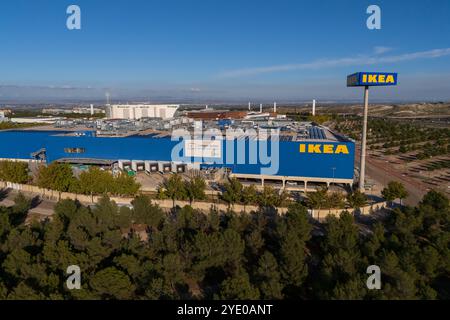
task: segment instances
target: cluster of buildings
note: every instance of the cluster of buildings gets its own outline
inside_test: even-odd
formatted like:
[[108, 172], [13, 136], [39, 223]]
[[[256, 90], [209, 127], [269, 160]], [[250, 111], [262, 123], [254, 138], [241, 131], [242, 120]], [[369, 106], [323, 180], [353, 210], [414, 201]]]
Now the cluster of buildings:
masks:
[[11, 114], [11, 110], [9, 109], [0, 109], [0, 122], [8, 121], [8, 120], [7, 116]]
[[90, 115], [105, 113], [105, 110], [102, 108], [95, 107], [92, 105], [89, 107], [75, 107], [70, 109], [64, 108], [44, 108], [42, 111], [43, 114], [53, 115], [57, 115], [78, 114], [92, 114]]
[[139, 104], [135, 104], [131, 105], [127, 104], [128, 105], [108, 105], [106, 108], [106, 117], [109, 119], [123, 119], [138, 120], [144, 118], [153, 118], [168, 119], [173, 118], [180, 105], [159, 105]]
[[[62, 120], [50, 127], [21, 130], [0, 131], [0, 159], [47, 162], [60, 162], [76, 164], [131, 168], [135, 171], [158, 172], [184, 172], [188, 170], [203, 170], [220, 169], [235, 177], [256, 183], [275, 182], [283, 185], [294, 184], [306, 187], [310, 184], [318, 183], [353, 184], [355, 145], [353, 140], [335, 133], [325, 127], [308, 122], [297, 122], [276, 113], [276, 104], [272, 112], [252, 111], [230, 111], [205, 109], [200, 111], [180, 112], [179, 105], [106, 105], [106, 119], [88, 120], [71, 125], [65, 125]], [[182, 129], [188, 137], [174, 137], [174, 132], [178, 129]], [[221, 134], [214, 136], [206, 134], [212, 130]], [[202, 136], [196, 136], [195, 132], [201, 132]]]

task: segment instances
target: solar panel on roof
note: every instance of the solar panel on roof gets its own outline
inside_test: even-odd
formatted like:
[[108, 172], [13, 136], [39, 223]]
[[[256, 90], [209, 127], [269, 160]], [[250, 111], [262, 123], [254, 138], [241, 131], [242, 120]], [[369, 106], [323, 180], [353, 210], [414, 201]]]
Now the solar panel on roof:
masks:
[[307, 129], [308, 135], [308, 137], [311, 139], [318, 140], [322, 140], [326, 139], [326, 136], [324, 130], [320, 128], [314, 127], [310, 127]]
[[325, 139], [324, 132], [321, 128], [320, 133], [320, 139]]

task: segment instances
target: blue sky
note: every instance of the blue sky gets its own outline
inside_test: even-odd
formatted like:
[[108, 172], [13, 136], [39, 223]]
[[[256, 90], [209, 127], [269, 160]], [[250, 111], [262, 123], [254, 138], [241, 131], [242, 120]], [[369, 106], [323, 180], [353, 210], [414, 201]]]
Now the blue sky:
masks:
[[[113, 98], [154, 100], [163, 97], [170, 99], [215, 100], [305, 100], [315, 98], [321, 100], [335, 100], [358, 99], [361, 94], [358, 90], [345, 87], [345, 75], [358, 71], [399, 71], [399, 86], [395, 88], [377, 88], [372, 92], [374, 99], [409, 100], [450, 100], [450, 0], [414, 1], [324, 0], [320, 1], [246, 0], [70, 0], [6, 0], [0, 2], [0, 99], [43, 98], [101, 98], [107, 90]], [[82, 30], [70, 31], [66, 29], [66, 8], [71, 4], [80, 5], [82, 17]], [[382, 12], [382, 30], [368, 30], [366, 26], [366, 9], [371, 4], [380, 5]]]

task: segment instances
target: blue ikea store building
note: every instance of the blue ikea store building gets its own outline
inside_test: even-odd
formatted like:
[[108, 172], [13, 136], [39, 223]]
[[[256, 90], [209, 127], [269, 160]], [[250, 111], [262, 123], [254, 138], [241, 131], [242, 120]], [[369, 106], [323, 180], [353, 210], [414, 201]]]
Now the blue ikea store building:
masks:
[[[294, 181], [308, 182], [344, 183], [349, 184], [353, 183], [354, 173], [355, 143], [351, 140], [341, 137], [334, 141], [319, 139], [308, 139], [296, 141], [285, 139], [279, 139], [276, 151], [269, 140], [259, 143], [256, 149], [252, 149], [250, 139], [245, 140], [240, 146], [245, 148], [240, 150], [237, 144], [242, 143], [237, 140], [230, 143], [220, 140], [220, 159], [204, 157], [200, 158], [195, 155], [180, 154], [181, 162], [197, 164], [199, 169], [213, 167], [225, 167], [229, 169], [231, 174], [239, 178], [246, 178], [268, 180]], [[45, 153], [45, 161], [49, 163], [63, 159], [93, 159], [115, 161], [124, 160], [174, 162], [172, 152], [181, 141], [173, 141], [168, 137], [159, 138], [152, 135], [144, 136], [140, 135], [121, 137], [104, 137], [96, 136], [94, 132], [85, 132], [78, 134], [71, 132], [28, 130], [12, 130], [10, 131], [0, 131], [0, 159], [19, 160], [34, 160], [37, 153], [41, 152]], [[265, 142], [267, 147], [265, 159], [261, 160], [259, 156], [256, 162], [252, 160], [256, 151], [260, 155], [260, 149]]]

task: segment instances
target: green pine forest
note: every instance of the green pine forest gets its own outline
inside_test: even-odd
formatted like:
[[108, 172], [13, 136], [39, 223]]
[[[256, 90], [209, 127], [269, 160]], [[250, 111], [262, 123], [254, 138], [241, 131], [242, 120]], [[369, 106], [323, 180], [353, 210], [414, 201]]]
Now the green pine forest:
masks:
[[[386, 221], [372, 223], [364, 233], [350, 214], [344, 211], [339, 218], [331, 216], [321, 223], [310, 220], [306, 208], [299, 203], [292, 204], [285, 216], [276, 215], [273, 207], [261, 207], [260, 211], [247, 214], [237, 214], [232, 211], [201, 213], [188, 206], [167, 212], [152, 204], [147, 196], [136, 196], [132, 207], [119, 207], [106, 196], [94, 207], [86, 207], [72, 200], [63, 200], [58, 203], [52, 221], [24, 223], [33, 201], [20, 194], [15, 198], [15, 205], [9, 208], [0, 207], [0, 299], [52, 299], [247, 299], [450, 299], [449, 200], [441, 193], [430, 191], [416, 208], [406, 207], [392, 211]], [[368, 290], [365, 284], [369, 275], [365, 272], [369, 265], [378, 265], [381, 269], [381, 290]], [[67, 269], [71, 265], [78, 265], [81, 270], [81, 289], [68, 290], [66, 285]]]

